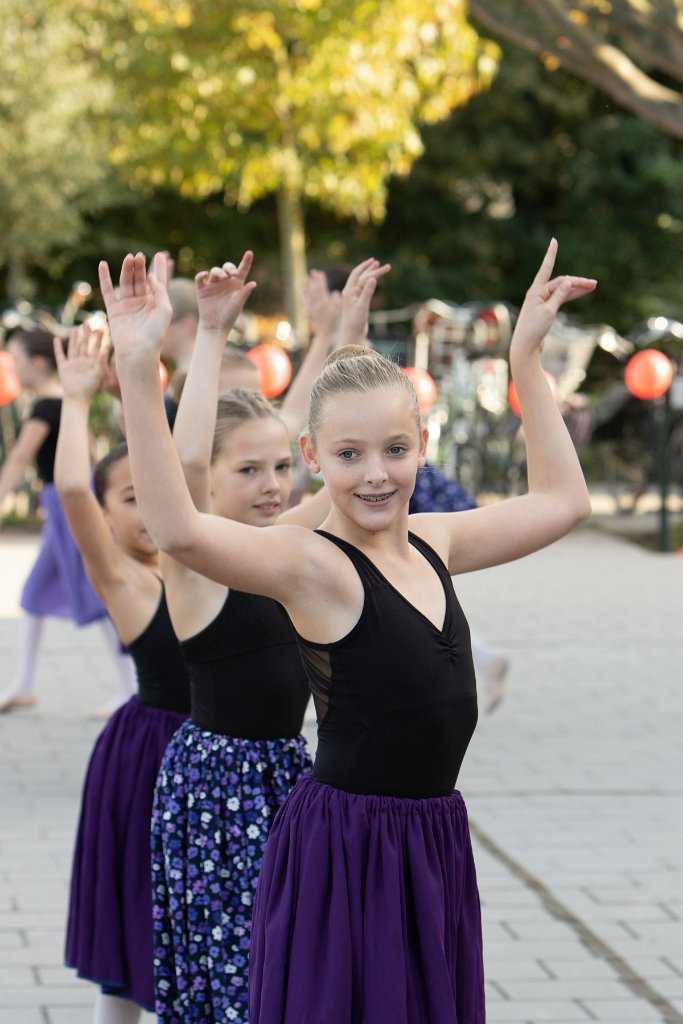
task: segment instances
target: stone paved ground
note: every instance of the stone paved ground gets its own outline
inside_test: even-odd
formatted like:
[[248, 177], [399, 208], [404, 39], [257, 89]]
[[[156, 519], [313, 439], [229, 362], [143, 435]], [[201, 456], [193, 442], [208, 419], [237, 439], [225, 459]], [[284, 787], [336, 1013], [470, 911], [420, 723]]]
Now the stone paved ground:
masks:
[[[524, 561], [457, 580], [457, 590], [477, 633], [509, 651], [512, 662], [507, 700], [492, 716], [482, 716], [459, 782], [469, 807], [483, 905], [489, 1024], [566, 1024], [591, 1021], [683, 1024], [683, 558], [655, 555], [586, 527], [559, 544]], [[40, 707], [0, 719], [0, 1024], [85, 1024], [91, 1020], [93, 990], [60, 966], [69, 868], [82, 774], [99, 725], [87, 720], [84, 712], [104, 700], [111, 688], [107, 653], [96, 626], [80, 632], [54, 621], [49, 627], [40, 664]], [[0, 681], [10, 674], [14, 658], [17, 589], [32, 555], [33, 543], [0, 536]]]

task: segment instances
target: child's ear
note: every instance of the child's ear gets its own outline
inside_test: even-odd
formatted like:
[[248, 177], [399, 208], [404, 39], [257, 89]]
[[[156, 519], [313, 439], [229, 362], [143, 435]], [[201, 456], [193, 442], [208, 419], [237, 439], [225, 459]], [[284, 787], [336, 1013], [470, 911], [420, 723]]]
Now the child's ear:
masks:
[[302, 457], [310, 472], [317, 474], [320, 472], [320, 468], [315, 447], [310, 439], [307, 435], [303, 434], [299, 437], [299, 444]]
[[418, 467], [424, 467], [426, 460], [426, 451], [429, 438], [429, 431], [427, 427], [423, 427], [420, 432], [420, 440], [418, 462]]

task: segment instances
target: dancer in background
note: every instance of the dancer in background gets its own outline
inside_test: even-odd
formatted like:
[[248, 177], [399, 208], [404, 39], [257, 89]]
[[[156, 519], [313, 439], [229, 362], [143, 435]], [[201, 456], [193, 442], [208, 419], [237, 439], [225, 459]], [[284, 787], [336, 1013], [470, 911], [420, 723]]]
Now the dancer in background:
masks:
[[[311, 767], [301, 727], [310, 692], [292, 628], [283, 608], [271, 599], [226, 588], [165, 557], [162, 566], [170, 610], [191, 677], [192, 716], [171, 741], [158, 777], [152, 834], [155, 919], [156, 1013], [163, 1024], [247, 1022], [248, 996], [247, 971], [254, 890], [266, 838], [276, 812], [295, 782]], [[229, 262], [197, 277], [199, 324], [195, 345], [175, 424], [174, 438], [196, 508], [262, 528], [279, 520], [320, 523], [330, 504], [322, 494], [284, 516], [291, 480], [291, 458], [286, 428], [276, 411], [257, 391], [237, 387], [217, 396], [225, 341], [254, 284], [247, 281], [252, 258], [248, 252], [238, 267]]]
[[464, 801], [453, 789], [476, 719], [476, 694], [467, 624], [452, 587], [451, 576], [517, 559], [561, 538], [591, 511], [577, 456], [544, 378], [538, 352], [561, 304], [593, 290], [594, 280], [572, 277], [551, 278], [557, 247], [553, 240], [519, 314], [509, 355], [524, 420], [530, 492], [495, 505], [460, 513], [408, 516], [408, 503], [426, 447], [415, 390], [396, 364], [366, 350], [339, 350], [314, 385], [302, 451], [311, 469], [323, 473], [333, 505], [321, 532], [289, 526], [265, 530], [198, 512], [189, 495], [160, 400], [146, 401], [157, 373], [158, 349], [170, 313], [159, 260], [147, 279], [142, 255], [125, 257], [117, 297], [105, 263], [99, 270], [127, 413], [132, 466], [145, 521], [163, 550], [220, 584], [270, 596], [284, 605], [296, 630], [318, 707], [318, 749], [312, 777], [301, 779], [284, 803], [269, 835], [257, 891], [250, 965], [250, 1024], [333, 1020], [339, 1024], [453, 1024], [454, 1020], [483, 1024], [485, 1017], [480, 911]]
[[37, 558], [23, 589], [20, 603], [24, 613], [20, 624], [18, 665], [12, 681], [0, 694], [0, 713], [36, 704], [35, 673], [46, 617], [51, 616], [71, 618], [79, 627], [100, 620], [116, 669], [119, 692], [96, 716], [108, 715], [134, 692], [135, 682], [132, 661], [121, 650], [104, 608], [85, 575], [81, 558], [68, 526], [53, 482], [55, 453], [62, 405], [61, 389], [55, 360], [52, 335], [43, 329], [36, 327], [15, 331], [7, 346], [15, 361], [15, 369], [22, 387], [33, 392], [35, 399], [14, 446], [8, 454], [0, 473], [0, 506], [8, 494], [20, 485], [29, 466], [34, 462], [42, 485], [40, 499], [46, 517]]
[[95, 466], [95, 496], [90, 489], [88, 414], [90, 402], [100, 386], [107, 358], [107, 346], [85, 326], [72, 330], [66, 355], [57, 339], [56, 352], [64, 398], [55, 464], [55, 481], [70, 527], [81, 552], [90, 579], [135, 663], [139, 691], [111, 717], [97, 740], [86, 773], [73, 864], [65, 956], [67, 965], [100, 987], [94, 1011], [94, 1024], [132, 1024], [154, 1007], [150, 830], [155, 782], [166, 747], [189, 711], [189, 686], [181, 653], [172, 628], [159, 573], [157, 549], [145, 528], [136, 502], [126, 445], [114, 449]]

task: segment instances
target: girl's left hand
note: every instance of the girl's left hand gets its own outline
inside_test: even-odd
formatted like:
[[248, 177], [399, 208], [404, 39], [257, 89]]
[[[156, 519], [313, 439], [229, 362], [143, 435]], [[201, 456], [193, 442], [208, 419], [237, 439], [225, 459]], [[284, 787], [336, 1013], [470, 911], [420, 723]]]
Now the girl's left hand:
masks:
[[65, 355], [62, 338], [54, 337], [55, 356], [60, 380], [65, 398], [74, 397], [90, 400], [99, 390], [105, 373], [109, 351], [109, 344], [103, 329], [92, 331], [87, 323], [71, 329], [66, 353]]
[[145, 254], [139, 253], [135, 255], [129, 254], [124, 258], [121, 270], [118, 295], [113, 286], [108, 265], [104, 260], [99, 265], [99, 282], [108, 317], [110, 336], [121, 367], [122, 358], [131, 354], [153, 353], [157, 362], [159, 357], [159, 351], [172, 317], [172, 307], [166, 290], [167, 258], [164, 253], [158, 253], [153, 257], [149, 277], [146, 273]]
[[238, 267], [228, 261], [220, 267], [214, 267], [209, 271], [203, 271], [196, 275], [195, 280], [200, 325], [205, 329], [227, 331], [232, 329], [248, 297], [256, 286], [256, 281], [247, 281], [253, 260], [253, 252], [246, 251]]
[[322, 335], [332, 338], [336, 337], [341, 317], [341, 294], [337, 291], [330, 292], [324, 272], [316, 270], [311, 270], [308, 275], [304, 287], [304, 300], [309, 318], [312, 324], [314, 335]]
[[582, 297], [595, 289], [597, 283], [595, 279], [572, 276], [564, 276], [551, 279], [551, 275], [555, 262], [558, 246], [557, 240], [553, 238], [549, 246], [540, 268], [526, 295], [517, 319], [511, 343], [510, 354], [511, 359], [528, 356], [542, 350], [544, 337], [548, 334], [559, 309], [563, 303]]

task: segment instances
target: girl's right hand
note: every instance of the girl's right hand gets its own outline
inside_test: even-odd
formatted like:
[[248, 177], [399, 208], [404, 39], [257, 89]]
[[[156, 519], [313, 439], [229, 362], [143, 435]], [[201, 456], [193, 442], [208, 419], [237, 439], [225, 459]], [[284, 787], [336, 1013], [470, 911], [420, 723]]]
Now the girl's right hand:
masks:
[[248, 297], [257, 285], [255, 281], [247, 282], [253, 259], [253, 253], [248, 250], [243, 256], [239, 266], [227, 261], [220, 267], [214, 267], [209, 271], [203, 271], [196, 275], [195, 281], [199, 318], [199, 323], [205, 330], [227, 332], [232, 329]]
[[350, 273], [342, 293], [342, 336], [341, 341], [343, 345], [354, 344], [364, 346], [366, 342], [370, 304], [379, 280], [392, 270], [390, 264], [381, 265], [376, 259], [372, 258], [364, 261], [355, 267]]
[[166, 290], [167, 260], [165, 253], [158, 253], [154, 256], [148, 277], [144, 255], [140, 252], [134, 256], [129, 253], [124, 259], [121, 270], [118, 295], [113, 286], [108, 265], [104, 260], [99, 265], [99, 282], [108, 317], [109, 329], [120, 368], [124, 358], [133, 355], [153, 355], [156, 363], [159, 357], [159, 351], [172, 317], [172, 307]]
[[65, 355], [62, 338], [54, 337], [54, 348], [59, 376], [65, 398], [83, 398], [89, 401], [100, 388], [105, 374], [109, 350], [109, 343], [103, 330], [91, 330], [88, 324], [83, 324], [70, 330], [67, 350]]

